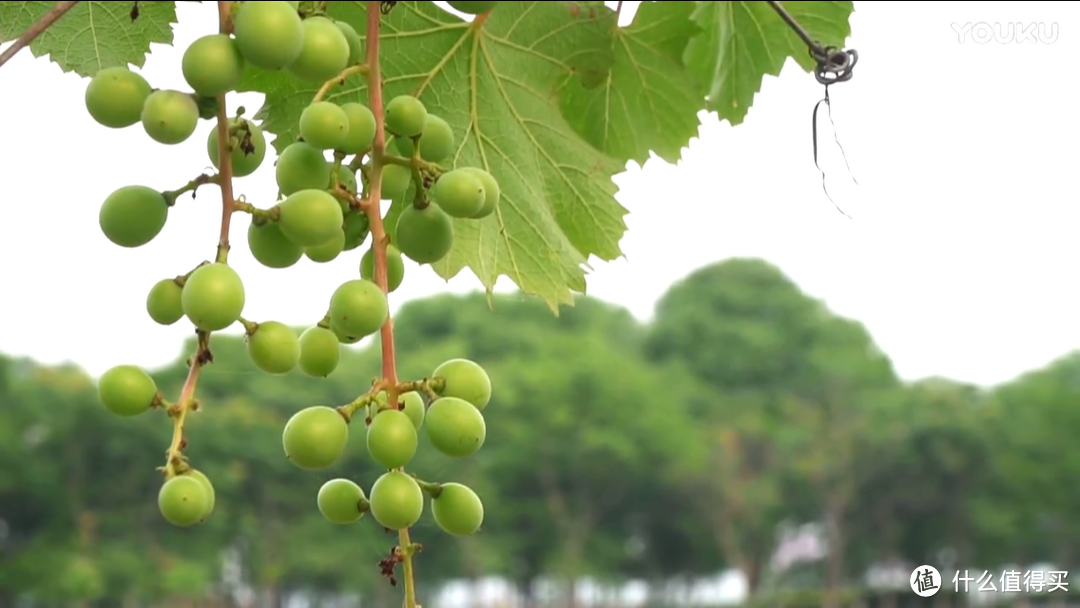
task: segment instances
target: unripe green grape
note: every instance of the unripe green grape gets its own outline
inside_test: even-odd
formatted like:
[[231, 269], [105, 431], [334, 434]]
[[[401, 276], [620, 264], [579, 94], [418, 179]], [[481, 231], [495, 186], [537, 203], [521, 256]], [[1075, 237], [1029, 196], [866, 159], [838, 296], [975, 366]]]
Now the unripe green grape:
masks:
[[467, 536], [475, 533], [481, 527], [484, 517], [484, 510], [482, 502], [476, 493], [471, 489], [459, 483], [450, 482], [441, 484], [441, 491], [438, 497], [433, 499], [431, 503], [432, 514], [438, 526], [449, 534], [456, 536]]
[[191, 95], [175, 90], [159, 90], [150, 94], [145, 100], [140, 118], [147, 135], [156, 142], [166, 145], [177, 145], [189, 139], [196, 129], [199, 121], [199, 108]]
[[348, 43], [349, 53], [347, 63], [348, 67], [359, 63], [363, 57], [364, 51], [363, 41], [354, 28], [350, 25], [341, 21], [335, 21], [335, 24], [341, 32]]
[[146, 302], [146, 307], [148, 314], [154, 322], [166, 326], [174, 324], [184, 316], [182, 305], [182, 287], [174, 278], [159, 280], [149, 291]]
[[370, 148], [373, 143], [376, 129], [376, 119], [370, 108], [361, 103], [355, 102], [342, 104], [341, 108], [348, 117], [348, 132], [343, 142], [337, 149], [348, 154], [359, 154]]
[[188, 527], [201, 522], [207, 516], [210, 504], [210, 498], [203, 483], [193, 476], [176, 476], [166, 481], [159, 490], [158, 503], [160, 512], [169, 523], [181, 527]]
[[[337, 184], [352, 194], [356, 194], [358, 185], [355, 173], [347, 166], [341, 165], [337, 167], [335, 174], [337, 180]], [[342, 204], [347, 206], [349, 205], [342, 200]], [[343, 212], [345, 212], [346, 208], [343, 208]]]
[[377, 332], [386, 321], [389, 315], [387, 298], [380, 288], [372, 282], [364, 279], [354, 279], [341, 284], [330, 297], [329, 314], [334, 324], [351, 335], [366, 336]]
[[296, 7], [289, 2], [279, 1], [260, 1], [256, 2], [243, 2], [234, 15], [234, 35], [238, 46], [245, 59], [253, 65], [268, 71], [278, 70], [288, 67], [298, 58], [304, 47], [304, 30]]
[[[393, 292], [400, 286], [403, 280], [405, 270], [403, 258], [401, 253], [395, 246], [387, 244], [386, 248], [388, 292]], [[374, 250], [372, 246], [362, 257], [360, 264], [360, 272], [361, 278], [374, 282]]]
[[498, 0], [447, 0], [447, 4], [452, 8], [465, 14], [474, 15], [480, 15], [489, 12], [498, 5]]
[[[229, 121], [230, 129], [235, 126], [242, 126], [230, 140], [230, 154], [233, 177], [245, 177], [255, 172], [261, 165], [265, 158], [267, 147], [265, 136], [261, 129], [252, 122], [242, 118], [235, 118]], [[207, 141], [207, 152], [210, 160], [215, 168], [220, 169], [217, 134], [219, 129], [215, 126], [209, 133]], [[250, 145], [250, 152], [244, 149], [245, 138]]]
[[245, 289], [241, 278], [237, 272], [225, 263], [213, 263], [198, 267], [187, 279], [182, 294], [182, 305], [185, 315], [199, 329], [209, 332], [222, 330], [232, 325], [240, 318], [246, 303]]
[[[429, 162], [438, 163], [450, 157], [454, 153], [455, 139], [453, 130], [445, 120], [435, 115], [428, 113], [422, 135], [419, 139], [420, 157]], [[412, 157], [414, 152], [414, 145], [412, 140], [408, 138], [394, 138], [394, 144], [401, 156]]]
[[476, 174], [462, 170], [453, 170], [440, 176], [434, 185], [431, 192], [432, 198], [446, 214], [456, 218], [469, 218], [481, 210], [485, 201], [485, 193], [483, 185]]
[[232, 90], [239, 81], [244, 69], [245, 61], [235, 40], [226, 34], [209, 34], [199, 38], [190, 44], [183, 54], [181, 64], [184, 79], [194, 92], [206, 96], [215, 96]]
[[305, 373], [314, 377], [327, 377], [335, 370], [340, 361], [340, 344], [337, 336], [332, 330], [318, 326], [314, 326], [304, 331], [300, 337], [300, 352], [299, 367]]
[[336, 237], [342, 229], [343, 215], [337, 199], [323, 189], [308, 189], [295, 192], [279, 205], [280, 214], [278, 222], [284, 235], [295, 243], [303, 247], [309, 247], [321, 245]]
[[432, 373], [432, 378], [441, 378], [445, 382], [438, 394], [443, 397], [454, 397], [465, 400], [481, 411], [488, 405], [492, 395], [492, 387], [489, 376], [481, 366], [473, 361], [466, 359], [459, 358], [449, 360], [439, 365]]
[[106, 238], [116, 245], [128, 248], [140, 247], [152, 241], [163, 229], [168, 218], [169, 206], [165, 198], [160, 192], [145, 186], [134, 185], [122, 187], [112, 192], [104, 201], [99, 212], [99, 226]]
[[345, 420], [336, 409], [324, 406], [314, 406], [302, 410], [293, 415], [286, 424], [283, 433], [283, 445], [286, 457], [301, 469], [310, 470], [324, 469], [334, 464], [343, 452], [348, 440], [348, 426]]
[[330, 330], [337, 336], [338, 340], [341, 344], [351, 345], [360, 342], [366, 336], [358, 335], [352, 335], [342, 329], [336, 323], [330, 322]]
[[142, 369], [134, 365], [118, 365], [106, 371], [98, 380], [98, 394], [100, 400], [107, 410], [119, 416], [130, 417], [140, 414], [150, 409], [158, 395], [156, 384], [152, 378]]
[[318, 246], [304, 248], [304, 255], [313, 262], [322, 264], [330, 262], [337, 258], [344, 250], [345, 242], [345, 232], [340, 228], [332, 239]]
[[388, 102], [385, 107], [385, 128], [395, 135], [404, 138], [415, 137], [422, 134], [427, 115], [427, 110], [423, 103], [415, 97], [408, 95], [399, 95]]
[[303, 31], [303, 45], [300, 54], [288, 68], [291, 73], [302, 80], [317, 83], [322, 83], [335, 77], [348, 66], [350, 47], [346, 37], [333, 21], [325, 17], [311, 17], [302, 21]]
[[400, 395], [399, 400], [405, 405], [403, 411], [409, 418], [418, 431], [423, 425], [425, 414], [425, 405], [423, 397], [417, 391], [411, 391]]
[[295, 368], [300, 358], [300, 344], [298, 335], [291, 327], [276, 321], [267, 321], [258, 324], [254, 332], [246, 337], [247, 347], [249, 356], [258, 368], [269, 374], [284, 374]]
[[411, 476], [399, 471], [392, 471], [382, 475], [371, 488], [370, 497], [370, 510], [372, 515], [379, 524], [390, 530], [399, 530], [413, 526], [421, 518], [424, 503], [423, 494], [418, 484]]
[[482, 219], [494, 213], [501, 197], [501, 189], [497, 181], [488, 171], [474, 167], [465, 167], [460, 170], [472, 173], [479, 179], [484, 189], [485, 194], [484, 201], [479, 211], [471, 216], [472, 219]]
[[205, 520], [212, 514], [216, 504], [216, 492], [211, 482], [207, 476], [199, 470], [193, 469], [190, 469], [180, 475], [182, 476], [188, 476], [198, 481], [202, 486], [208, 498], [206, 511], [200, 522]]
[[247, 231], [247, 238], [249, 249], [253, 257], [262, 265], [274, 269], [283, 269], [295, 265], [303, 255], [303, 251], [301, 247], [290, 240], [282, 233], [280, 225], [274, 222], [268, 222], [262, 225], [256, 225], [253, 220]]
[[140, 122], [143, 107], [146, 99], [152, 92], [152, 87], [141, 75], [125, 67], [110, 67], [98, 71], [89, 82], [85, 91], [84, 100], [87, 111], [98, 124], [113, 129], [125, 128]]
[[407, 465], [414, 458], [418, 444], [417, 429], [406, 414], [396, 409], [381, 411], [374, 418], [368, 428], [366, 442], [369, 454], [386, 469], [394, 469]]
[[282, 196], [288, 196], [298, 191], [310, 189], [324, 189], [330, 180], [332, 172], [332, 164], [327, 162], [323, 152], [304, 142], [295, 142], [284, 149], [279, 156], [275, 168], [275, 179]]
[[396, 200], [405, 195], [412, 180], [412, 173], [410, 168], [399, 165], [392, 164], [384, 166], [382, 174], [381, 195], [382, 200]]
[[330, 150], [339, 148], [346, 140], [349, 130], [349, 117], [341, 107], [331, 102], [321, 101], [308, 105], [301, 114], [299, 122], [299, 131], [306, 143], [320, 150]]
[[353, 523], [361, 519], [364, 513], [359, 506], [366, 500], [363, 490], [353, 481], [342, 478], [328, 480], [320, 489], [317, 496], [317, 505], [320, 512], [329, 522], [341, 525]]
[[486, 438], [486, 424], [480, 411], [467, 401], [454, 397], [441, 397], [433, 402], [428, 408], [425, 418], [425, 428], [433, 446], [440, 452], [450, 457], [461, 458], [472, 455], [481, 448]]
[[346, 241], [344, 251], [350, 251], [360, 246], [366, 240], [369, 233], [369, 220], [367, 216], [364, 212], [357, 210], [351, 210], [345, 216], [344, 225], [343, 227]]
[[418, 209], [413, 205], [407, 205], [400, 215], [396, 226], [396, 243], [403, 255], [420, 264], [432, 264], [444, 258], [452, 250], [454, 236], [452, 220], [437, 204], [431, 203], [423, 209]]

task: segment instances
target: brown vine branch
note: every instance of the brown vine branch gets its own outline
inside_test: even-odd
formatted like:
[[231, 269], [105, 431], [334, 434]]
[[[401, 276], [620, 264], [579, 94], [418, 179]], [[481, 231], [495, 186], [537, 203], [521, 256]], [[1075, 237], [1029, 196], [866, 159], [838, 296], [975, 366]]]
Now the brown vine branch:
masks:
[[35, 22], [15, 40], [13, 44], [0, 54], [0, 68], [4, 65], [20, 51], [27, 46], [77, 4], [78, 0], [58, 2]]

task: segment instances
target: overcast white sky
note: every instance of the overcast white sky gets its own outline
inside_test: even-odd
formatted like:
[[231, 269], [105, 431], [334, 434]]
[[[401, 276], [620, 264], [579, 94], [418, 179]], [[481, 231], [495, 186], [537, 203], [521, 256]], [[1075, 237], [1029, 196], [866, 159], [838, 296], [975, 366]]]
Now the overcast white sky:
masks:
[[[998, 383], [1080, 346], [1080, 290], [1073, 286], [1080, 260], [1076, 180], [1078, 126], [1076, 73], [1078, 5], [1060, 2], [857, 2], [851, 43], [862, 55], [855, 79], [832, 90], [834, 119], [859, 186], [850, 183], [826, 122], [823, 143], [830, 190], [853, 220], [841, 216], [825, 198], [810, 155], [810, 114], [822, 87], [791, 63], [780, 79], [768, 78], [745, 124], [733, 128], [710, 115], [678, 167], [654, 160], [619, 177], [621, 203], [630, 210], [624, 260], [596, 266], [589, 295], [622, 304], [646, 320], [665, 288], [697, 267], [732, 256], [760, 256], [777, 264], [806, 290], [841, 313], [863, 320], [906, 378], [938, 374], [981, 383]], [[117, 132], [94, 124], [81, 101], [86, 82], [24, 52], [0, 70], [4, 220], [0, 225], [0, 298], [0, 351], [52, 363], [71, 360], [96, 374], [118, 363], [166, 364], [177, 356], [187, 325], [162, 328], [146, 318], [145, 293], [156, 280], [185, 272], [212, 252], [219, 210], [215, 191], [207, 187], [196, 202], [186, 198], [173, 211], [163, 235], [140, 250], [122, 250], [103, 239], [96, 223], [100, 201], [118, 186], [136, 183], [174, 189], [207, 167], [204, 144], [210, 122], [183, 146], [153, 145], [138, 126]], [[245, 248], [245, 220], [233, 225], [233, 261], [246, 280], [249, 319], [304, 323], [318, 320], [327, 291], [355, 271], [355, 255], [322, 266], [305, 261], [283, 272], [256, 265]], [[143, 72], [155, 87], [186, 88], [178, 66], [183, 48], [215, 26], [216, 12], [207, 4], [182, 3], [174, 47], [156, 47]], [[437, 293], [477, 289], [477, 279], [464, 273], [448, 285], [428, 270], [411, 267], [392, 304]], [[984, 44], [958, 33], [968, 23], [1043, 25], [1034, 42], [1004, 35]], [[253, 201], [270, 201], [276, 192], [270, 159], [258, 172], [238, 182], [238, 191]], [[244, 94], [232, 103], [256, 110], [260, 96]]]

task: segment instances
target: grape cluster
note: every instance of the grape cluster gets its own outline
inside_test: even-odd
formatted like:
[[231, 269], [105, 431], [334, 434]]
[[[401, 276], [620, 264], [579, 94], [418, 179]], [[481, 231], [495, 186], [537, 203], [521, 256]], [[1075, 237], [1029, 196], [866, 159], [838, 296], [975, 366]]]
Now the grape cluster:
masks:
[[[161, 279], [148, 290], [146, 312], [157, 325], [172, 325], [186, 318], [200, 338], [192, 369], [211, 362], [208, 335], [239, 323], [244, 327], [249, 358], [263, 373], [284, 374], [298, 368], [307, 375], [324, 378], [338, 367], [342, 344], [352, 344], [388, 326], [388, 294], [402, 285], [405, 256], [423, 266], [443, 259], [454, 245], [453, 219], [481, 220], [497, 212], [501, 194], [496, 178], [480, 167], [444, 168], [457, 150], [453, 128], [415, 97], [401, 94], [387, 101], [380, 116], [389, 138], [383, 150], [375, 145], [380, 122], [372, 108], [358, 100], [330, 101], [325, 94], [350, 76], [367, 73], [363, 41], [353, 26], [316, 12], [300, 12], [297, 2], [234, 2], [231, 32], [201, 36], [184, 51], [181, 68], [191, 92], [153, 89], [143, 76], [125, 67], [103, 68], [86, 87], [85, 106], [93, 120], [115, 130], [139, 124], [153, 141], [166, 145], [184, 144], [194, 133], [200, 120], [218, 119], [206, 142], [207, 157], [219, 173], [199, 176], [178, 190], [162, 191], [143, 185], [125, 185], [107, 196], [99, 212], [100, 229], [109, 241], [124, 248], [140, 248], [160, 235], [179, 196], [207, 184], [220, 185], [228, 212], [250, 214], [246, 243], [255, 260], [268, 269], [289, 268], [304, 258], [323, 264], [362, 246], [386, 216], [380, 210], [380, 200], [404, 201], [395, 224], [371, 243], [359, 260], [357, 276], [344, 281], [330, 294], [323, 319], [299, 333], [279, 321], [254, 322], [242, 317], [246, 303], [244, 281], [228, 261], [228, 241], [220, 242], [214, 262], [204, 261], [186, 274]], [[364, 410], [369, 454], [387, 471], [370, 489], [370, 499], [354, 481], [335, 478], [320, 489], [316, 504], [328, 521], [341, 524], [356, 521], [368, 510], [383, 527], [398, 530], [412, 526], [423, 513], [423, 492], [431, 495], [434, 520], [448, 533], [473, 534], [483, 521], [483, 507], [475, 492], [460, 484], [424, 482], [402, 470], [415, 456], [420, 428], [424, 428], [434, 447], [450, 457], [463, 458], [479, 450], [487, 434], [482, 411], [491, 399], [491, 384], [486, 372], [475, 362], [457, 358], [440, 365], [428, 379], [404, 382], [378, 378], [369, 391], [348, 405], [308, 407], [292, 417], [283, 431], [284, 454], [301, 469], [324, 469], [339, 460], [355, 413]], [[191, 378], [175, 404], [168, 401], [145, 371], [131, 364], [109, 369], [99, 380], [99, 396], [105, 407], [119, 416], [134, 416], [153, 408], [164, 408], [175, 423], [158, 504], [165, 519], [177, 527], [203, 522], [214, 511], [214, 486], [186, 459], [183, 423], [186, 413], [199, 408]], [[266, 161], [267, 143], [262, 129], [239, 109], [232, 118], [224, 114], [224, 101], [247, 69], [287, 73], [302, 81], [322, 85], [298, 119], [299, 139], [281, 150], [274, 167], [279, 201], [265, 209], [231, 197], [231, 178], [251, 175]], [[376, 249], [385, 250], [385, 289], [376, 280]], [[450, 5], [467, 12], [494, 7], [495, 2], [457, 2]]]

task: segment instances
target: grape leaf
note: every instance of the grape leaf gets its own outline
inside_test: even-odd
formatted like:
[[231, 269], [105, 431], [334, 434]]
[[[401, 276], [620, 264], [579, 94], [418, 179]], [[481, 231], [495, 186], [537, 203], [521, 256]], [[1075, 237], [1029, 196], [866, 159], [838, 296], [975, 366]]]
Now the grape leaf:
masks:
[[628, 160], [644, 163], [651, 151], [672, 164], [680, 159], [682, 149], [697, 133], [700, 122], [697, 115], [704, 106], [703, 96], [683, 64], [683, 55], [689, 41], [699, 31], [690, 17], [695, 8], [695, 2], [669, 0], [662, 2], [642, 2], [630, 27], [617, 29], [614, 38], [614, 61], [601, 86], [589, 87], [579, 79], [570, 79], [563, 91], [563, 114], [580, 135], [601, 151], [624, 162]]
[[[805, 44], [765, 1], [722, 1], [718, 2], [698, 2], [692, 18], [703, 31], [689, 42], [684, 61], [707, 97], [707, 108], [716, 112], [733, 126], [742, 123], [766, 75], [778, 77], [788, 57], [792, 57], [805, 70], [810, 71], [816, 66]], [[808, 0], [782, 2], [785, 8], [813, 39], [826, 46], [841, 46], [851, 33], [849, 18], [854, 9], [852, 2], [847, 0]]]
[[[139, 18], [131, 20], [132, 3], [117, 1], [82, 1], [49, 27], [29, 45], [32, 55], [39, 58], [46, 55], [65, 72], [73, 72], [84, 77], [92, 76], [103, 68], [132, 65], [143, 67], [152, 43], [171, 44], [173, 40], [172, 26], [177, 23], [175, 2], [159, 1], [139, 2]], [[14, 40], [54, 6], [56, 2], [46, 1], [28, 2], [0, 2], [0, 43]]]
[[[562, 0], [501, 3], [487, 18], [471, 25], [430, 2], [399, 2], [382, 21], [381, 56], [385, 100], [406, 93], [420, 96], [429, 110], [454, 126], [458, 149], [448, 166], [483, 166], [499, 180], [502, 196], [496, 213], [483, 220], [455, 220], [455, 245], [449, 256], [432, 267], [447, 280], [469, 267], [489, 292], [500, 276], [507, 276], [526, 292], [543, 298], [556, 313], [559, 304], [572, 304], [572, 291], [585, 292], [585, 268], [590, 254], [608, 262], [622, 255], [618, 245], [626, 229], [625, 210], [615, 199], [614, 176], [624, 165], [594, 148], [574, 131], [561, 112], [560, 89], [569, 75], [583, 70], [595, 73], [611, 63], [614, 20], [610, 10], [582, 10], [579, 4]], [[319, 88], [283, 74], [248, 72], [238, 89], [267, 94], [259, 114], [265, 129], [277, 135], [272, 145], [279, 151], [296, 139], [298, 117]], [[364, 32], [365, 2], [333, 2], [328, 5], [329, 14]], [[325, 98], [339, 102], [367, 100], [362, 79], [352, 77]]]

